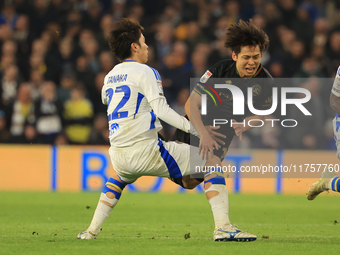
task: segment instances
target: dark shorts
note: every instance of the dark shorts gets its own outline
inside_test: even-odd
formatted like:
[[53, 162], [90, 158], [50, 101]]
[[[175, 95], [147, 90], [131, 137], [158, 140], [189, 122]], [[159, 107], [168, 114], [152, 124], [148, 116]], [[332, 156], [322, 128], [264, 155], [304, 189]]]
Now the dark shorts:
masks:
[[[170, 141], [175, 141], [183, 143], [186, 143], [194, 146], [199, 147], [199, 138], [193, 135], [187, 133], [177, 128], [174, 134], [170, 139]], [[230, 134], [229, 136], [227, 133], [226, 138], [220, 138], [224, 143], [225, 141], [225, 145], [221, 145], [221, 146], [218, 150], [214, 150], [214, 155], [215, 155], [219, 157], [221, 161], [223, 161], [234, 136], [234, 134]]]
[[[187, 133], [177, 128], [174, 134], [170, 139], [170, 141], [175, 141], [192, 145], [198, 147], [199, 147], [199, 138], [193, 135]], [[219, 150], [214, 150], [214, 155], [215, 155], [219, 157], [221, 161], [223, 161], [225, 157], [232, 140], [234, 136], [234, 134], [229, 134], [231, 135], [225, 135], [228, 137], [224, 138], [220, 138], [225, 142], [225, 145], [222, 145]], [[203, 183], [204, 179], [203, 173], [198, 173], [196, 174], [190, 175], [198, 181]], [[183, 187], [182, 178], [182, 177], [178, 178], [174, 178], [173, 181], [179, 185]]]

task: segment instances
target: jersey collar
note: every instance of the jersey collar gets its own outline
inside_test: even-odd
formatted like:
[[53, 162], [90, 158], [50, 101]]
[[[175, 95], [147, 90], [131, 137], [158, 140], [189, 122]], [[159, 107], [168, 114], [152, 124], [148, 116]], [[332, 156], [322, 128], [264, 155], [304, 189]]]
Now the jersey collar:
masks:
[[135, 60], [123, 60], [122, 63], [127, 62], [138, 62]]

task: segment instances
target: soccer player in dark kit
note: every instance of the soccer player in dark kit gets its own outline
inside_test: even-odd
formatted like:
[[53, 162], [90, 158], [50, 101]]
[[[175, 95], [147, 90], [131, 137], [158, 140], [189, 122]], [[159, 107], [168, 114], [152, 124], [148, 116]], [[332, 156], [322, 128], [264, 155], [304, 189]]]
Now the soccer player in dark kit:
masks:
[[[235, 135], [242, 139], [242, 133], [252, 128], [251, 126], [257, 126], [259, 122], [264, 116], [253, 115], [248, 108], [247, 103], [247, 94], [248, 88], [252, 88], [252, 104], [255, 109], [260, 110], [264, 110], [271, 107], [272, 97], [272, 89], [273, 79], [269, 73], [261, 64], [262, 53], [269, 47], [269, 40], [266, 33], [251, 22], [245, 22], [241, 20], [237, 24], [233, 24], [227, 29], [226, 36], [225, 47], [232, 49], [232, 59], [223, 60], [210, 67], [204, 74], [196, 85], [185, 105], [186, 116], [191, 122], [200, 135], [200, 139], [177, 129], [171, 140], [190, 144], [198, 147], [202, 156], [206, 157], [208, 153], [212, 153], [217, 156], [223, 161], [233, 138]], [[232, 92], [228, 89], [222, 88], [214, 88], [214, 84], [232, 84], [241, 90], [244, 96], [244, 105], [245, 113], [242, 115], [234, 115], [235, 107], [233, 107], [234, 100]], [[185, 188], [193, 188], [203, 181], [203, 174], [194, 174], [190, 180], [177, 178], [171, 180]], [[228, 120], [227, 124], [218, 125], [221, 127], [214, 134], [207, 132], [205, 126], [214, 124], [214, 120], [219, 119]], [[206, 93], [206, 105], [207, 113], [202, 116], [200, 110], [202, 101], [201, 95]], [[215, 141], [210, 138], [215, 135]], [[221, 146], [217, 146], [217, 141]]]

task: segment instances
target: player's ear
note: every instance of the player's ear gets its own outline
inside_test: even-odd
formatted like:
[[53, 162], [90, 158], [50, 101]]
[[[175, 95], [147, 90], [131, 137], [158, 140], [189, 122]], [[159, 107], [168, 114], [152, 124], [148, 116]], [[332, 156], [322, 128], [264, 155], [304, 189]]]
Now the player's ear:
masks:
[[132, 52], [136, 52], [135, 53], [137, 52], [137, 48], [136, 43], [131, 43], [131, 48]]
[[232, 51], [232, 58], [236, 63], [237, 59], [237, 56], [235, 52], [236, 51]]

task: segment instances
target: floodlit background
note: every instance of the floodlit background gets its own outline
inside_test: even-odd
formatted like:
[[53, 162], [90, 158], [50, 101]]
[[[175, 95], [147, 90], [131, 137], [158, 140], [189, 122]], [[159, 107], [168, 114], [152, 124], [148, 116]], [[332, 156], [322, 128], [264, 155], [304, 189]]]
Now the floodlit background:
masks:
[[[222, 59], [230, 58], [231, 52], [223, 47], [226, 27], [240, 19], [250, 20], [265, 30], [270, 39], [269, 49], [263, 54], [262, 63], [275, 78], [306, 78], [305, 87], [313, 93], [309, 106], [314, 116], [301, 120], [301, 130], [287, 134], [285, 129], [277, 128], [254, 129], [243, 134], [242, 143], [235, 139], [223, 164], [227, 166], [295, 165], [296, 169], [306, 171], [305, 164], [339, 164], [336, 154], [331, 121], [335, 115], [329, 107], [329, 97], [334, 77], [340, 62], [340, 2], [336, 0], [112, 0], [0, 0], [0, 255], [37, 254], [85, 255], [90, 254], [262, 254], [339, 254], [339, 198], [335, 192], [324, 193], [313, 202], [307, 200], [305, 195], [312, 183], [319, 178], [320, 173], [311, 174], [310, 166], [306, 176], [287, 178], [284, 174], [274, 173], [269, 178], [242, 178], [242, 174], [225, 174], [229, 197], [231, 222], [243, 230], [258, 235], [258, 240], [251, 243], [215, 243], [212, 238], [214, 226], [210, 205], [206, 200], [201, 185], [192, 191], [186, 191], [165, 178], [144, 177], [126, 187], [119, 203], [105, 223], [97, 240], [76, 240], [77, 234], [87, 228], [97, 204], [100, 189], [113, 171], [108, 154], [108, 126], [105, 106], [101, 104], [100, 95], [104, 77], [118, 62], [110, 52], [106, 39], [114, 23], [122, 16], [138, 20], [145, 29], [146, 42], [149, 46], [149, 65], [160, 72], [167, 102], [179, 113], [184, 114], [184, 105], [190, 93], [190, 78], [199, 78], [213, 64]], [[167, 140], [175, 130], [165, 124], [162, 134]], [[329, 82], [308, 82], [310, 78], [328, 78]], [[44, 115], [48, 111], [54, 113], [48, 118]], [[45, 100], [53, 101], [46, 105]]]
[[[230, 50], [224, 47], [225, 33], [226, 28], [240, 19], [247, 20], [252, 19], [254, 23], [266, 31], [270, 39], [270, 48], [263, 54], [262, 63], [275, 78], [305, 78], [306, 82], [301, 85], [311, 91], [312, 98], [306, 107], [314, 114], [310, 117], [294, 116], [299, 122], [299, 126], [293, 129], [277, 127], [252, 129], [243, 134], [243, 140], [234, 139], [225, 163], [239, 166], [243, 164], [251, 165], [264, 163], [276, 165], [284, 165], [312, 163], [319, 164], [337, 164], [331, 119], [335, 116], [329, 106], [329, 97], [333, 79], [340, 61], [340, 1], [303, 1], [285, 0], [277, 1], [255, 0], [178, 0], [172, 1], [140, 0], [5, 0], [0, 2], [0, 144], [0, 190], [54, 190], [65, 191], [98, 190], [109, 176], [112, 169], [107, 153], [108, 145], [108, 126], [105, 106], [101, 104], [100, 94], [104, 77], [118, 62], [111, 53], [106, 39], [114, 23], [122, 16], [138, 20], [145, 29], [146, 42], [149, 46], [149, 65], [159, 70], [168, 102], [178, 113], [184, 115], [184, 105], [190, 93], [190, 78], [199, 77], [214, 63], [231, 56]], [[228, 184], [231, 192], [305, 193], [306, 187], [315, 179], [290, 180], [281, 175], [274, 175], [272, 180], [266, 179], [260, 188], [256, 177], [247, 184], [238, 176]], [[129, 191], [184, 191], [165, 179], [145, 178], [130, 186]], [[161, 133], [168, 140], [175, 129], [165, 124]], [[328, 82], [318, 82], [318, 78], [328, 78]], [[287, 149], [297, 149], [292, 156]], [[16, 179], [18, 175], [22, 176], [22, 183]], [[51, 100], [52, 104], [46, 104], [44, 100]], [[53, 112], [46, 119], [46, 112]], [[315, 150], [311, 154], [305, 151]]]

